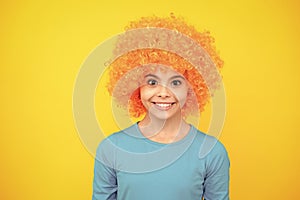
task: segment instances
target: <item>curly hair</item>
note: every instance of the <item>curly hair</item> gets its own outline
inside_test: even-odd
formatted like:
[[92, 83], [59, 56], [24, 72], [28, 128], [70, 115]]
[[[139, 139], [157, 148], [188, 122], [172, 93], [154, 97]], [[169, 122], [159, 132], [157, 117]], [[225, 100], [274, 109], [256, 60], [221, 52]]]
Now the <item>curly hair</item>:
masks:
[[[189, 92], [186, 103], [182, 109], [184, 116], [200, 111], [204, 111], [204, 107], [209, 101], [214, 89], [217, 89], [220, 81], [215, 74], [210, 71], [212, 67], [217, 68], [217, 73], [223, 66], [223, 62], [215, 48], [214, 43], [214, 39], [208, 31], [198, 32], [195, 27], [186, 23], [182, 17], [175, 17], [172, 13], [169, 17], [160, 17], [154, 16], [148, 17], [144, 17], [136, 21], [130, 22], [125, 29], [125, 33], [130, 33], [131, 30], [139, 29], [140, 30], [144, 29], [147, 30], [152, 27], [157, 28], [161, 28], [161, 30], [173, 30], [175, 35], [169, 34], [163, 31], [151, 33], [146, 31], [139, 35], [134, 32], [127, 37], [121, 37], [117, 42], [114, 54], [121, 54], [122, 50], [127, 49], [134, 49], [124, 53], [115, 60], [109, 67], [109, 80], [107, 86], [109, 92], [121, 106], [128, 107], [129, 112], [132, 117], [139, 117], [147, 112], [141, 101], [139, 91], [139, 82], [144, 73], [155, 70], [155, 67], [149, 67], [149, 64], [157, 64], [169, 67], [184, 76], [191, 86], [192, 92]], [[191, 39], [196, 45], [201, 47], [201, 52], [193, 51], [193, 47], [185, 38]], [[174, 52], [169, 51], [164, 48], [157, 48], [155, 47], [173, 45]], [[193, 62], [200, 66], [201, 70], [190, 62], [195, 59], [199, 62]], [[180, 55], [180, 51], [192, 59], [187, 59]], [[178, 33], [184, 35], [185, 37], [177, 37]], [[142, 48], [131, 48], [135, 45]], [[144, 45], [140, 43], [146, 43], [146, 49]], [[148, 66], [146, 68], [140, 66]]]

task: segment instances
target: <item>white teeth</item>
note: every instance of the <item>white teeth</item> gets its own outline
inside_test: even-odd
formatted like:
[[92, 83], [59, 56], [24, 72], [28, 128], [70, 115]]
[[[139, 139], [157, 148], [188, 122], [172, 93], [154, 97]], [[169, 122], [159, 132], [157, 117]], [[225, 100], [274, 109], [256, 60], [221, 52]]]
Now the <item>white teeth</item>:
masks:
[[155, 104], [160, 107], [165, 107], [163, 108], [171, 106], [171, 104]]

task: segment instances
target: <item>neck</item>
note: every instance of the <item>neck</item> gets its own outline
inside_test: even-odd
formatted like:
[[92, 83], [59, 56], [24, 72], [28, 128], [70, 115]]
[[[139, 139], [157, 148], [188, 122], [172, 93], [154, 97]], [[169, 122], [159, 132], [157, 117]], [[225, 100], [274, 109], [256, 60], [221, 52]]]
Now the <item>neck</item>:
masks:
[[147, 114], [143, 120], [139, 123], [139, 127], [144, 136], [150, 139], [155, 141], [164, 143], [168, 143], [180, 140], [182, 138], [188, 133], [190, 127], [183, 119], [181, 115], [178, 115], [173, 117], [166, 120], [158, 119], [154, 117], [149, 114]]

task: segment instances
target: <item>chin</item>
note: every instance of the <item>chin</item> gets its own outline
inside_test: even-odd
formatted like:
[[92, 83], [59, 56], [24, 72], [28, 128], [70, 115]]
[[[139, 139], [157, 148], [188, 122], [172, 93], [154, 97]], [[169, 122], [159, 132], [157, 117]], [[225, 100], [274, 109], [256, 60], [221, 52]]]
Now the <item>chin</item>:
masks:
[[149, 112], [150, 118], [154, 118], [160, 120], [166, 120], [164, 121], [174, 119], [180, 117], [181, 117], [181, 112], [179, 111], [175, 112]]

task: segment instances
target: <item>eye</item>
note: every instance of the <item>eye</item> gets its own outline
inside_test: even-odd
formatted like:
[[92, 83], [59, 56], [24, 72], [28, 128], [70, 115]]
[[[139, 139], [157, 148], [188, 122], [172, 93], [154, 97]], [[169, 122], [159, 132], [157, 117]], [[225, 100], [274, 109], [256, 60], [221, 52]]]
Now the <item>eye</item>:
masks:
[[179, 80], [173, 80], [171, 83], [172, 86], [178, 86], [182, 84], [183, 83]]
[[157, 85], [159, 83], [157, 81], [153, 79], [149, 79], [147, 82], [147, 84], [153, 86], [153, 85]]

